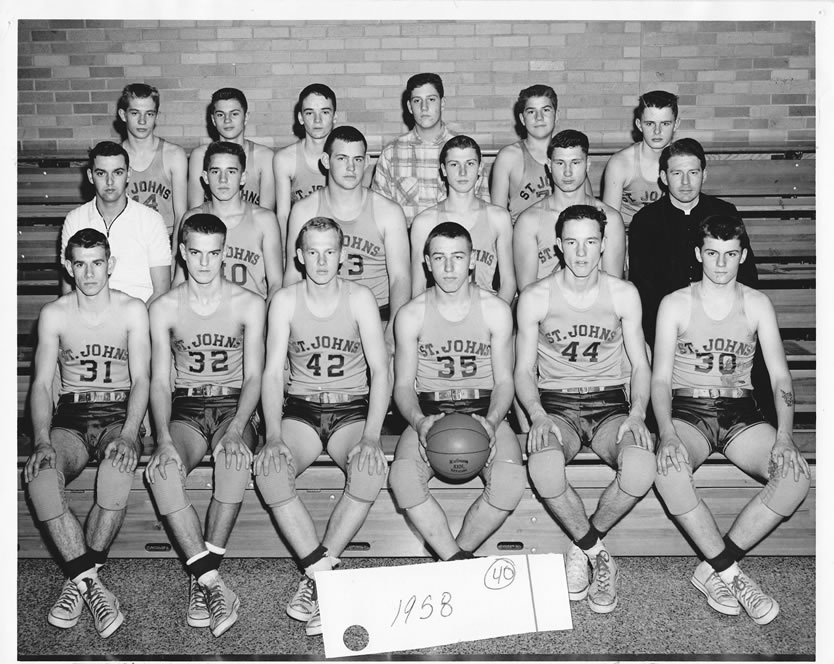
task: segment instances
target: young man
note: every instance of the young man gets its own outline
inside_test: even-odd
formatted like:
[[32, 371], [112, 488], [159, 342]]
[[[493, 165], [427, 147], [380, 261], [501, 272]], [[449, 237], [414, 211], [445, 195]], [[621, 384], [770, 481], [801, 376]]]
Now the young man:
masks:
[[[221, 88], [213, 93], [209, 106], [210, 119], [218, 134], [219, 140], [237, 144], [245, 149], [247, 167], [243, 181], [242, 200], [271, 211], [275, 208], [275, 185], [273, 173], [273, 150], [245, 138], [245, 130], [249, 117], [248, 102], [243, 92], [235, 88]], [[195, 208], [209, 198], [203, 184], [204, 161], [207, 145], [200, 145], [191, 152], [188, 167], [188, 208]]]
[[275, 188], [277, 196], [277, 213], [282, 235], [282, 240], [286, 241], [288, 221], [292, 205], [326, 186], [326, 176], [321, 167], [321, 158], [324, 151], [324, 145], [332, 130], [336, 119], [336, 96], [332, 89], [322, 83], [314, 83], [307, 86], [301, 91], [297, 104], [297, 121], [304, 131], [304, 137], [296, 142], [278, 150], [273, 157], [273, 168], [275, 175]]
[[[122, 523], [141, 447], [140, 425], [148, 403], [150, 349], [147, 312], [142, 301], [110, 288], [107, 280], [114, 264], [106, 237], [98, 231], [86, 228], [72, 235], [66, 246], [64, 266], [77, 283], [76, 291], [44, 306], [40, 314], [31, 403], [35, 447], [23, 472], [34, 511], [62, 559], [62, 567], [67, 578], [59, 598], [48, 614], [49, 624], [66, 629], [77, 624], [85, 603], [91, 611], [98, 634], [106, 639], [124, 622], [117, 598], [105, 588], [97, 574]], [[68, 508], [63, 488], [80, 474], [91, 459], [98, 461], [95, 500], [86, 524], [86, 535], [75, 515]], [[61, 393], [54, 416], [52, 392], [56, 361], [60, 365]]]
[[[195, 627], [209, 626], [214, 636], [219, 637], [237, 621], [239, 601], [220, 576], [218, 569], [248, 484], [256, 434], [251, 418], [259, 399], [263, 363], [264, 299], [222, 278], [222, 264], [226, 228], [217, 216], [203, 213], [190, 216], [183, 224], [179, 248], [188, 270], [188, 280], [157, 300], [150, 310], [152, 353], [151, 403], [157, 434], [157, 446], [146, 467], [146, 477], [159, 510], [182, 553], [189, 576], [188, 624]], [[214, 460], [214, 491], [208, 511], [204, 538], [198, 515], [185, 493], [185, 478], [209, 452]], [[175, 371], [173, 401], [171, 387], [172, 358]]]
[[163, 217], [168, 234], [171, 235], [175, 224], [187, 209], [187, 159], [184, 149], [155, 135], [155, 127], [159, 111], [160, 97], [157, 88], [141, 83], [134, 83], [125, 87], [117, 104], [117, 116], [125, 124], [126, 137], [122, 145], [130, 157], [130, 185], [127, 193], [129, 197], [160, 213]]
[[[414, 122], [414, 128], [384, 147], [375, 169], [372, 189], [400, 205], [409, 228], [418, 213], [438, 203], [446, 197], [439, 171], [439, 153], [442, 147], [454, 134], [442, 120], [442, 111], [445, 106], [444, 89], [441, 77], [433, 73], [420, 73], [409, 78], [406, 87], [406, 107]], [[481, 178], [477, 196], [489, 202], [488, 178]]]
[[[397, 204], [361, 185], [366, 159], [367, 142], [361, 132], [350, 126], [340, 126], [333, 130], [325, 143], [322, 162], [328, 173], [327, 187], [296, 203], [290, 213], [284, 283], [290, 285], [301, 280], [302, 275], [296, 263], [294, 250], [301, 227], [312, 217], [328, 217], [338, 222], [344, 233], [345, 259], [340, 268], [340, 276], [367, 286], [374, 293], [383, 323], [393, 321], [400, 307], [408, 301], [411, 290], [408, 237], [402, 211]], [[389, 352], [393, 356], [393, 325], [387, 325], [385, 337]]]
[[604, 171], [602, 200], [621, 213], [626, 228], [628, 228], [635, 213], [642, 207], [659, 199], [662, 193], [658, 183], [660, 153], [670, 143], [679, 124], [677, 96], [663, 90], [656, 90], [640, 95], [634, 126], [642, 133], [642, 140], [623, 149], [611, 156]]
[[[658, 316], [652, 382], [652, 401], [659, 429], [660, 442], [657, 454], [657, 489], [671, 515], [692, 540], [704, 560], [697, 566], [691, 580], [713, 609], [723, 614], [738, 615], [741, 606], [757, 624], [769, 624], [778, 614], [780, 606], [738, 567], [740, 558], [801, 504], [810, 487], [810, 469], [792, 440], [794, 393], [773, 307], [766, 295], [736, 282], [740, 265], [746, 258], [744, 225], [736, 218], [716, 214], [700, 222], [695, 253], [703, 269], [703, 279], [664, 297]], [[695, 488], [693, 473], [713, 451], [719, 451], [746, 473], [766, 483], [762, 490], [744, 507], [723, 539], [708, 506], [701, 500]], [[770, 374], [778, 419], [777, 430], [765, 422], [751, 394], [750, 370], [758, 338]]]
[[[107, 236], [112, 251], [113, 263], [110, 287], [142, 300], [148, 304], [168, 290], [170, 283], [171, 250], [163, 219], [157, 212], [127, 197], [126, 192], [129, 180], [129, 157], [123, 147], [111, 141], [99, 142], [91, 151], [87, 176], [95, 189], [95, 199], [69, 212], [62, 228], [61, 254], [65, 256], [69, 239], [78, 231], [85, 228], [94, 228]], [[62, 293], [69, 293], [73, 286], [67, 281], [62, 281]]]
[[[618, 569], [602, 538], [644, 496], [654, 482], [655, 468], [651, 437], [644, 422], [650, 387], [650, 371], [642, 333], [639, 295], [631, 284], [600, 270], [601, 255], [605, 249], [605, 213], [593, 206], [575, 204], [562, 211], [556, 225], [557, 245], [564, 256], [565, 268], [527, 287], [521, 294], [517, 308], [518, 324], [515, 382], [518, 398], [532, 418], [528, 437], [528, 468], [531, 480], [544, 503], [573, 541], [565, 559], [570, 600], [587, 598], [592, 611], [606, 614], [616, 608]], [[565, 467], [585, 444], [609, 465], [617, 469], [616, 479], [604, 490], [593, 515], [589, 519], [579, 495], [566, 480]], [[588, 562], [594, 567], [591, 583], [588, 577]], [[626, 383], [630, 384], [631, 404], [626, 397]]]
[[494, 283], [497, 269], [500, 282], [497, 294], [508, 303], [512, 301], [516, 290], [512, 250], [512, 227], [509, 215], [506, 210], [476, 197], [475, 188], [483, 169], [482, 157], [479, 145], [468, 136], [456, 135], [445, 143], [440, 153], [440, 169], [447, 186], [447, 199], [417, 215], [411, 228], [411, 258], [412, 296], [416, 296], [426, 289], [426, 274], [423, 261], [423, 250], [426, 238], [431, 230], [440, 223], [453, 220], [466, 228], [473, 240], [473, 253], [475, 257], [474, 282], [484, 289], [495, 293]]
[[[383, 341], [383, 330], [373, 294], [365, 287], [338, 276], [340, 264], [346, 256], [341, 228], [331, 219], [315, 216], [300, 229], [295, 255], [305, 268], [306, 278], [278, 292], [270, 307], [267, 361], [263, 381], [263, 401], [273, 407], [265, 408], [266, 442], [256, 456], [254, 466], [257, 485], [280, 530], [297, 557], [303, 576], [286, 612], [294, 619], [305, 621], [307, 635], [322, 634], [315, 582], [315, 572], [331, 569], [363, 523], [383, 484], [387, 467], [379, 436], [389, 399], [388, 360]], [[322, 539], [318, 534], [308, 511], [295, 492], [295, 480], [325, 449], [347, 476], [344, 493], [335, 506]], [[289, 384], [284, 395], [285, 364], [289, 362]]]
[[[531, 283], [548, 275], [561, 267], [561, 257], [555, 230], [556, 221], [563, 210], [572, 205], [588, 205], [596, 207], [603, 211], [606, 218], [606, 250], [602, 258], [602, 269], [610, 275], [618, 278], [623, 276], [625, 249], [625, 232], [620, 214], [613, 208], [588, 194], [584, 186], [587, 180], [589, 143], [586, 135], [579, 131], [568, 129], [560, 132], [553, 137], [548, 148], [550, 170], [554, 187], [552, 195], [527, 209], [519, 218], [513, 233], [513, 247], [515, 271], [519, 292]], [[538, 260], [530, 259], [536, 255]]]
[[[519, 443], [505, 419], [513, 397], [512, 362], [512, 318], [508, 304], [470, 281], [469, 274], [475, 263], [470, 234], [458, 223], [444, 222], [432, 229], [425, 244], [424, 259], [436, 283], [403, 307], [396, 320], [395, 402], [409, 425], [399, 439], [390, 473], [390, 484], [399, 506], [439, 560], [471, 559], [475, 550], [503, 523], [519, 502], [524, 490], [524, 471]], [[449, 412], [469, 413], [486, 428], [493, 451], [481, 475], [486, 488], [468, 510], [457, 536], [452, 534], [444, 510], [427, 489], [434, 472], [426, 458], [426, 437], [433, 424]]]
[[[202, 178], [209, 188], [211, 199], [188, 211], [183, 217], [183, 221], [195, 214], [208, 213], [219, 217], [226, 227], [226, 239], [223, 266], [223, 275], [225, 279], [241, 286], [267, 300], [281, 287], [283, 277], [281, 237], [275, 214], [270, 210], [245, 200], [243, 193], [247, 177], [247, 156], [242, 145], [230, 142], [215, 142], [206, 147], [203, 159]], [[174, 284], [181, 283], [185, 279], [182, 260], [176, 262]]]

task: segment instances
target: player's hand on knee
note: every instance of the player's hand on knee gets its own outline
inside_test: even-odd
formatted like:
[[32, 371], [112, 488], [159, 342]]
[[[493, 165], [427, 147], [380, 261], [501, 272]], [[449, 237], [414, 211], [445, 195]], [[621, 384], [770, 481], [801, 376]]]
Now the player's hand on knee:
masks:
[[225, 468], [230, 469], [234, 458], [235, 469], [239, 471], [243, 468], [247, 468], [251, 466], [253, 456], [251, 451], [244, 441], [242, 434], [230, 427], [223, 435], [216, 445], [212, 453], [212, 458], [215, 463], [221, 451], [225, 453]]
[[288, 446], [279, 438], [268, 440], [255, 456], [253, 464], [253, 471], [255, 475], [261, 475], [268, 476], [272, 470], [277, 474], [281, 471], [282, 463], [286, 463], [291, 465], [293, 458], [292, 454]]
[[793, 468], [794, 478], [798, 482], [801, 473], [805, 475], [810, 479], [810, 471], [807, 462], [797, 448], [789, 434], [781, 434], [777, 433], [776, 439], [770, 455], [771, 463], [775, 464], [777, 471], [781, 477], [786, 477]]
[[357, 463], [357, 470], [362, 471], [366, 469], [370, 472], [379, 475], [383, 474], [386, 470], [387, 464], [380, 440], [371, 438], [367, 436], [363, 436], [357, 445], [350, 450], [347, 456], [347, 465], [351, 463], [354, 457], [358, 456]]
[[555, 436], [560, 446], [563, 444], [561, 433], [558, 427], [552, 418], [543, 412], [532, 419], [527, 441], [528, 454], [536, 453], [549, 446], [551, 433]]
[[417, 422], [415, 429], [419, 439], [419, 452], [424, 462], [428, 464], [428, 458], [426, 452], [427, 440], [426, 438], [433, 425], [445, 415], [441, 413], [439, 414], [425, 416]]
[[27, 483], [36, 477], [39, 473], [42, 467], [53, 468], [56, 466], [57, 454], [54, 447], [48, 442], [44, 442], [36, 445], [32, 453], [26, 463], [24, 469], [24, 476]]
[[618, 430], [616, 444], [619, 445], [626, 433], [630, 432], [634, 439], [634, 443], [640, 447], [652, 451], [653, 449], [653, 439], [645, 423], [645, 420], [637, 415], [630, 415], [623, 421]]
[[657, 472], [667, 476], [670, 465], [680, 472], [683, 465], [689, 465], [689, 459], [687, 449], [678, 436], [674, 434], [661, 439], [661, 443], [657, 453]]
[[147, 478], [150, 483], [154, 483], [157, 471], [162, 478], [167, 480], [167, 466], [172, 460], [176, 467], [176, 471], [185, 476], [185, 467], [176, 449], [172, 443], [168, 442], [158, 445], [150, 459], [146, 468], [145, 473]]
[[112, 466], [118, 466], [121, 473], [129, 473], [134, 471], [137, 465], [138, 461], [134, 445], [124, 438], [120, 436], [110, 442], [106, 447], [103, 454], [104, 460], [111, 459]]

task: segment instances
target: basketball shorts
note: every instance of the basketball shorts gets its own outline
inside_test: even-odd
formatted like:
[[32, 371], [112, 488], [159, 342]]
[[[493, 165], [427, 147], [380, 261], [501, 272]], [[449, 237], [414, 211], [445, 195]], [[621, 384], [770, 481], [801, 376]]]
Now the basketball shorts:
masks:
[[702, 433], [713, 451], [723, 452], [732, 440], [743, 431], [755, 425], [766, 421], [752, 396], [737, 398], [705, 398], [682, 396], [673, 396], [672, 405], [672, 418], [681, 420], [691, 424]]
[[[105, 449], [110, 442], [118, 436], [125, 421], [127, 412], [127, 401], [74, 403], [63, 396], [59, 399], [57, 409], [52, 419], [51, 428], [66, 430], [78, 436], [83, 442], [91, 459], [101, 461]], [[135, 449], [138, 455], [142, 448], [141, 439], [145, 430], [141, 427], [135, 442]]]
[[325, 450], [329, 440], [333, 434], [341, 428], [349, 424], [366, 420], [369, 402], [367, 397], [360, 396], [353, 400], [343, 403], [323, 403], [307, 401], [287, 394], [284, 402], [283, 419], [290, 419], [306, 423], [315, 430]]
[[424, 414], [429, 415], [458, 413], [471, 415], [474, 414], [484, 417], [487, 415], [490, 403], [490, 397], [486, 396], [470, 399], [463, 399], [454, 401], [450, 400], [446, 401], [434, 401], [426, 398], [418, 394], [418, 399], [420, 407]]
[[378, 307], [380, 316], [382, 322], [385, 323], [389, 322], [390, 318], [390, 305], [386, 304]]
[[558, 417], [568, 424], [576, 433], [582, 445], [589, 447], [600, 427], [610, 418], [622, 415], [628, 416], [629, 408], [624, 386], [613, 389], [585, 394], [560, 392], [553, 390], [540, 390], [541, 405], [549, 415]]
[[[171, 422], [179, 422], [197, 430], [209, 443], [220, 428], [226, 427], [236, 414], [239, 394], [203, 397], [199, 396], [175, 396], [172, 403]], [[247, 426], [254, 428], [251, 418]]]

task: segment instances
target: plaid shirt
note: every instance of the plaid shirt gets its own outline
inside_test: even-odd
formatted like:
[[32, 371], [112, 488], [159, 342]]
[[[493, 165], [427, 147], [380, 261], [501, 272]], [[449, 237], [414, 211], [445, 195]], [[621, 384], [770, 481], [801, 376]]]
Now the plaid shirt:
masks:
[[[444, 143], [456, 134], [444, 123], [440, 134], [433, 142], [422, 141], [415, 129], [406, 133], [384, 147], [377, 164], [371, 189], [401, 205], [409, 228], [415, 216], [424, 210], [435, 205], [446, 198], [446, 192], [439, 169], [439, 155]], [[489, 202], [488, 179], [485, 174], [478, 186], [477, 196]]]

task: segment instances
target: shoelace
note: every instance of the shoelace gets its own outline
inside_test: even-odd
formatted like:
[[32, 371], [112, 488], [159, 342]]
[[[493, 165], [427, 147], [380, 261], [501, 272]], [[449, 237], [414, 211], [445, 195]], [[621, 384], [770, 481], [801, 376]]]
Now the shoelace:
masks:
[[296, 605], [301, 604], [311, 603], [315, 600], [314, 593], [314, 585], [311, 579], [305, 577], [302, 581], [303, 587], [299, 589], [299, 594], [297, 600]]
[[86, 597], [87, 602], [93, 613], [96, 624], [102, 623], [108, 616], [111, 612], [111, 608], [108, 603], [101, 587], [88, 577], [83, 579], [86, 587], [82, 594]]
[[209, 605], [210, 611], [213, 616], [225, 613], [226, 609], [226, 600], [222, 586], [218, 583], [216, 583], [210, 587], [209, 594]]
[[716, 573], [712, 573], [708, 582], [712, 587], [716, 599], [720, 600], [735, 599], [734, 595], [720, 577]]
[[77, 606], [77, 604], [82, 598], [75, 584], [71, 581], [67, 581], [64, 585], [61, 593], [56, 603], [56, 608], [64, 610], [69, 613], [73, 612]]
[[762, 604], [766, 601], [764, 594], [751, 582], [741, 577], [741, 575], [736, 575], [733, 580], [733, 587], [736, 591], [740, 601], [748, 605], [753, 609], [757, 609]]
[[610, 583], [610, 576], [609, 557], [606, 551], [601, 551], [596, 558], [596, 572], [595, 579], [600, 590], [603, 591], [607, 591]]
[[202, 588], [193, 576], [190, 580], [190, 608], [193, 610], [198, 610], [207, 609], [205, 594]]

